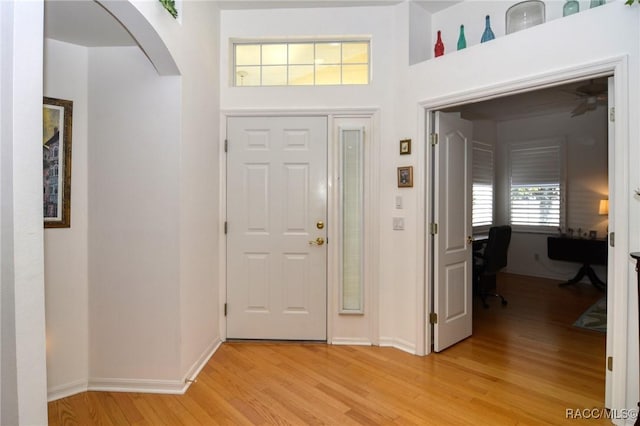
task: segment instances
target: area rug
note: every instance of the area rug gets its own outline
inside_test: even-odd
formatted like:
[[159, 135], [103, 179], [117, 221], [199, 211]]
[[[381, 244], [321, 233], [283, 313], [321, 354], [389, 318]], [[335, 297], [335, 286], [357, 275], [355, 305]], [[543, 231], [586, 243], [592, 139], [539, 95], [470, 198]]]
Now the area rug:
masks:
[[577, 327], [593, 330], [604, 333], [606, 333], [607, 321], [607, 317], [606, 313], [607, 303], [606, 297], [603, 297], [585, 311], [576, 321], [573, 325]]

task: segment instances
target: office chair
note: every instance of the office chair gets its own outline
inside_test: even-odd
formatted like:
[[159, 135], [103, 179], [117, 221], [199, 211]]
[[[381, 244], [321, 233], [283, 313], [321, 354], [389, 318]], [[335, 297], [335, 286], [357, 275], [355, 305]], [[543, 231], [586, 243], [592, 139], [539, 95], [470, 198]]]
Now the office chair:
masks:
[[503, 296], [497, 293], [496, 288], [496, 274], [507, 265], [507, 257], [508, 249], [511, 237], [511, 226], [504, 226], [499, 226], [491, 227], [489, 231], [489, 236], [483, 251], [478, 252], [474, 252], [474, 257], [473, 274], [474, 284], [485, 308], [489, 307], [485, 299], [489, 296], [500, 297], [502, 305], [508, 304]]

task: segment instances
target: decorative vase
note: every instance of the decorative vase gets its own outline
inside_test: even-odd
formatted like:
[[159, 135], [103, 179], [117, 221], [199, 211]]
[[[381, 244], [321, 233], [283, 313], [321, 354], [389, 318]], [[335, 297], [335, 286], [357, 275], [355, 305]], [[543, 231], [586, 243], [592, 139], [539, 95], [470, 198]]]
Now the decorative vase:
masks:
[[444, 45], [441, 38], [441, 31], [437, 31], [437, 40], [435, 44], [434, 50], [435, 56], [436, 57], [442, 56], [444, 53]]
[[490, 21], [490, 16], [486, 14], [485, 21], [485, 28], [481, 38], [481, 43], [483, 43], [494, 39], [496, 37], [495, 36], [491, 28]]
[[460, 25], [459, 36], [457, 43], [457, 50], [461, 50], [467, 47], [465, 35], [464, 30], [464, 25]]
[[590, 8], [592, 8], [600, 6], [606, 4], [606, 0], [591, 0], [590, 4]]
[[506, 24], [506, 34], [510, 34], [545, 22], [545, 3], [539, 0], [526, 0], [512, 6], [508, 9], [505, 16]]
[[563, 7], [563, 16], [568, 16], [579, 12], [579, 2], [575, 0], [567, 0]]

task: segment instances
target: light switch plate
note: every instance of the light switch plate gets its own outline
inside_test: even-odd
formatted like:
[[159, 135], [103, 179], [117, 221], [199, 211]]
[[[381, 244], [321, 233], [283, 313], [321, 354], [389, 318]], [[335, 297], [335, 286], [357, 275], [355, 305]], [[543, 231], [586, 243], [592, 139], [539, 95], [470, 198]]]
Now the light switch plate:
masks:
[[402, 209], [403, 207], [403, 200], [401, 195], [396, 195], [395, 200], [395, 208], [398, 209]]

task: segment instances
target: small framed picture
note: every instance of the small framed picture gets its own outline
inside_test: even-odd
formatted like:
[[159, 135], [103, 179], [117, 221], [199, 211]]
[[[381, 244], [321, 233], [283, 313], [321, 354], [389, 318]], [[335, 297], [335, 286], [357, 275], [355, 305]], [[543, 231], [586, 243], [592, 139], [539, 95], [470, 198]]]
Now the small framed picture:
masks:
[[398, 187], [413, 187], [413, 166], [406, 166], [404, 167], [398, 167]]
[[400, 140], [400, 155], [406, 155], [411, 154], [411, 139]]
[[42, 128], [43, 140], [42, 160], [43, 164], [43, 216], [45, 228], [70, 228], [71, 174], [71, 156], [73, 101], [44, 97], [43, 102]]
[[597, 237], [597, 231], [595, 230], [590, 230], [589, 233], [589, 238], [592, 239], [596, 239]]

